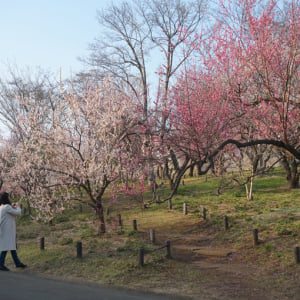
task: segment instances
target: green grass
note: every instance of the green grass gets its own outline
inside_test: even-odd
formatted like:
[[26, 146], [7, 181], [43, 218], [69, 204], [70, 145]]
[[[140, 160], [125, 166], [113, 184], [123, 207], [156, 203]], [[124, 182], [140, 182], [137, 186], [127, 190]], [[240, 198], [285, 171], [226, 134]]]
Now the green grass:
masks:
[[[176, 274], [195, 280], [196, 274], [180, 261], [166, 259], [164, 250], [154, 251], [168, 236], [184, 239], [187, 233], [201, 236], [206, 235], [210, 237], [209, 247], [235, 249], [239, 254], [237, 263], [249, 264], [262, 268], [267, 272], [281, 274], [286, 279], [297, 278], [298, 270], [294, 260], [293, 247], [300, 244], [300, 190], [287, 190], [283, 172], [275, 171], [269, 176], [256, 178], [254, 182], [254, 200], [247, 201], [244, 189], [237, 186], [218, 195], [216, 191], [220, 180], [211, 176], [188, 178], [184, 179], [185, 185], [180, 186], [178, 194], [173, 198], [173, 210], [168, 210], [167, 203], [155, 204], [146, 209], [141, 209], [140, 204], [127, 200], [111, 207], [111, 212], [107, 219], [107, 234], [99, 236], [97, 232], [98, 224], [94, 214], [90, 211], [79, 212], [77, 209], [69, 210], [54, 219], [52, 226], [31, 220], [26, 216], [19, 218], [17, 226], [20, 257], [34, 272], [66, 278], [80, 279], [129, 287], [143, 287], [150, 280], [163, 288], [163, 284], [170, 284], [170, 271], [175, 279]], [[164, 235], [160, 238], [159, 245], [150, 245], [148, 233], [151, 228]], [[139, 267], [137, 253], [142, 246], [147, 251], [145, 268]], [[76, 258], [76, 241], [83, 241], [83, 259]], [[260, 244], [253, 248], [252, 229], [258, 228]], [[39, 250], [39, 237], [45, 237], [46, 250]], [[116, 215], [122, 214], [123, 228], [116, 226]], [[168, 195], [168, 188], [166, 184], [157, 192], [161, 195]], [[224, 215], [229, 217], [229, 230], [224, 231]], [[188, 215], [183, 215], [183, 202], [188, 203]], [[133, 231], [132, 224], [133, 219], [137, 220], [138, 232]], [[203, 207], [207, 209], [207, 220], [203, 221], [202, 214]]]

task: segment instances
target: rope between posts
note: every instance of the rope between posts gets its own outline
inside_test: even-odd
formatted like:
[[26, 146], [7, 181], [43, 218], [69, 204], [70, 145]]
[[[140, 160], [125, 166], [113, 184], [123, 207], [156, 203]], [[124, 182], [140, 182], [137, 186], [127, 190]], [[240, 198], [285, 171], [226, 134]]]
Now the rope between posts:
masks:
[[164, 246], [154, 249], [148, 252], [154, 252], [162, 249], [167, 247], [167, 245], [164, 245]]
[[[146, 251], [149, 253], [149, 252], [152, 253], [154, 252], [162, 249], [165, 248], [167, 249], [166, 258], [171, 258], [170, 241], [166, 241], [166, 244], [164, 246], [154, 249], [150, 251]], [[139, 251], [139, 265], [143, 266], [144, 264], [144, 258], [145, 252], [144, 248], [140, 248]]]

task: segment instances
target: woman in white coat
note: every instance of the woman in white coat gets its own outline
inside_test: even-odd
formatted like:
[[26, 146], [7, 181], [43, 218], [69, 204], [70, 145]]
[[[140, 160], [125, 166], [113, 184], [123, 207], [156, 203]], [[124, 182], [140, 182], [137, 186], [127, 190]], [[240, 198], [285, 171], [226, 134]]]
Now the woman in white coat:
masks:
[[9, 198], [9, 194], [5, 192], [0, 194], [0, 249], [1, 253], [0, 258], [0, 271], [10, 271], [5, 265], [5, 260], [7, 252], [10, 251], [16, 267], [20, 268], [24, 268], [27, 266], [21, 263], [17, 255], [16, 246], [16, 226], [15, 217], [21, 214], [21, 208], [15, 204], [11, 205]]

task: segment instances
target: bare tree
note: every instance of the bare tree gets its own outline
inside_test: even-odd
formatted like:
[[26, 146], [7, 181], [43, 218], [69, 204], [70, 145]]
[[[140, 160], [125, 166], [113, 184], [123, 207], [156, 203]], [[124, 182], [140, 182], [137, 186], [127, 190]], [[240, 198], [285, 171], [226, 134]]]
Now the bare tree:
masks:
[[193, 51], [193, 43], [185, 44], [186, 39], [194, 39], [199, 28], [205, 7], [205, 0], [161, 0], [139, 1], [135, 0], [131, 2], [124, 1], [121, 5], [112, 4], [107, 8], [97, 13], [97, 19], [105, 33], [90, 45], [90, 55], [83, 60], [92, 68], [92, 72], [101, 77], [105, 74], [109, 74], [122, 80], [133, 92], [140, 105], [142, 114], [141, 119], [146, 129], [143, 133], [145, 154], [148, 158], [148, 171], [150, 183], [155, 196], [155, 183], [154, 166], [155, 162], [154, 151], [155, 147], [150, 136], [153, 129], [150, 125], [150, 109], [151, 97], [158, 96], [155, 100], [156, 106], [156, 118], [157, 122], [154, 130], [160, 131], [160, 133], [165, 131], [168, 118], [167, 107], [168, 95], [172, 78], [181, 68]]
[[188, 38], [192, 38], [197, 31], [203, 15], [204, 7], [204, 0], [191, 0], [187, 1], [175, 0], [152, 0], [148, 1], [142, 1], [124, 2], [120, 5], [111, 4], [108, 8], [97, 12], [97, 18], [99, 23], [105, 31], [104, 35], [94, 41], [90, 46], [91, 51], [89, 57], [83, 60], [102, 73], [103, 72], [108, 73], [121, 79], [126, 82], [134, 92], [136, 96], [141, 102], [145, 119], [147, 119], [149, 104], [149, 77], [153, 78], [155, 74], [163, 77], [163, 94], [165, 98], [169, 89], [170, 79], [191, 53], [193, 47], [187, 48], [183, 51], [185, 45], [184, 41]]
[[164, 130], [168, 116], [164, 114], [170, 88], [171, 79], [192, 54], [194, 48], [191, 41], [188, 45], [185, 41], [195, 39], [197, 31], [200, 29], [200, 25], [205, 8], [205, 2], [197, 0], [195, 1], [182, 1], [178, 0], [170, 1], [164, 1], [155, 0], [151, 1], [139, 2], [139, 9], [148, 27], [150, 34], [151, 41], [155, 47], [159, 50], [160, 56], [160, 83], [158, 89], [158, 97], [160, 98], [162, 113], [162, 127]]
[[119, 6], [112, 4], [107, 9], [97, 12], [97, 20], [105, 32], [102, 36], [90, 44], [90, 53], [89, 57], [83, 60], [93, 69], [93, 74], [102, 76], [104, 73], [123, 80], [134, 92], [137, 99], [143, 99], [143, 111], [146, 118], [147, 115], [148, 100], [146, 66], [145, 56], [149, 50], [149, 33], [146, 29], [133, 6], [126, 2], [124, 2]]
[[[26, 98], [30, 98], [32, 102], [33, 102], [45, 105], [52, 105], [51, 98], [56, 92], [58, 85], [52, 81], [50, 73], [40, 69], [27, 69], [21, 70], [16, 67], [8, 66], [6, 77], [0, 78], [0, 122], [4, 124], [10, 132], [11, 135], [18, 139], [22, 139], [24, 132], [19, 126], [18, 120], [22, 115], [30, 113], [29, 108], [22, 103], [22, 99]], [[45, 120], [41, 120], [43, 123]]]

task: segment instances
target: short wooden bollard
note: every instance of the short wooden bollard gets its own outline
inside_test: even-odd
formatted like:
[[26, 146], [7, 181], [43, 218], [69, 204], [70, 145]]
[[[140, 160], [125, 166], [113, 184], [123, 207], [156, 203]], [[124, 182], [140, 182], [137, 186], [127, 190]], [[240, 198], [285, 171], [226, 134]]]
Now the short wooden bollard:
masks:
[[256, 246], [259, 244], [258, 233], [258, 229], [253, 229], [253, 245]]
[[225, 216], [224, 219], [224, 227], [225, 231], [229, 229], [229, 223], [228, 216]]
[[77, 258], [82, 258], [82, 242], [77, 242], [76, 244], [77, 254]]
[[79, 204], [79, 212], [82, 213], [83, 212], [83, 208], [82, 204]]
[[168, 209], [172, 209], [172, 200], [170, 199], [168, 199]]
[[44, 250], [45, 248], [45, 241], [44, 237], [41, 237], [39, 241], [40, 249], [40, 250]]
[[171, 258], [171, 245], [170, 241], [166, 241], [166, 247], [165, 245], [166, 249], [166, 258]]
[[296, 264], [299, 264], [300, 262], [300, 247], [299, 246], [295, 246], [297, 247], [294, 247], [294, 251], [295, 259]]
[[202, 213], [204, 214], [202, 215], [204, 220], [208, 219], [207, 218], [207, 209], [205, 208], [204, 207]]
[[138, 255], [139, 263], [140, 266], [144, 266], [144, 248], [140, 248], [139, 251]]
[[188, 210], [187, 206], [188, 207], [187, 203], [183, 203], [183, 214], [186, 215], [187, 215], [188, 211]]
[[155, 241], [155, 230], [154, 229], [150, 229], [149, 235], [150, 233], [150, 239], [151, 243], [153, 243], [154, 245]]
[[132, 225], [133, 223], [133, 230], [136, 231], [137, 231], [137, 220], [133, 220]]

